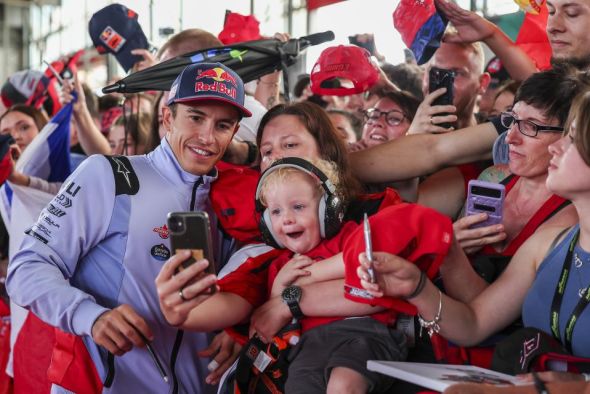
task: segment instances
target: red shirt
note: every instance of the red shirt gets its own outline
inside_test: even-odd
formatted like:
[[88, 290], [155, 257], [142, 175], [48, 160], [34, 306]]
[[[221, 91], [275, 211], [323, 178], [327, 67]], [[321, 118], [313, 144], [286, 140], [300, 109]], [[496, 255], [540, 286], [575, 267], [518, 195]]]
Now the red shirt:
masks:
[[[274, 250], [265, 254], [249, 259], [236, 270], [222, 279], [218, 283], [222, 291], [236, 294], [247, 300], [255, 309], [268, 300], [274, 281], [280, 269], [293, 257], [294, 253], [288, 250]], [[358, 226], [355, 222], [349, 221], [344, 224], [340, 232], [334, 237], [328, 240], [324, 240], [305, 255], [317, 261], [323, 260], [341, 252], [348, 237]], [[329, 323], [333, 321], [340, 320], [347, 316], [337, 317], [310, 317], [306, 316], [301, 321], [303, 332], [320, 325]], [[371, 315], [376, 319], [385, 323], [391, 322], [394, 315], [391, 311]]]

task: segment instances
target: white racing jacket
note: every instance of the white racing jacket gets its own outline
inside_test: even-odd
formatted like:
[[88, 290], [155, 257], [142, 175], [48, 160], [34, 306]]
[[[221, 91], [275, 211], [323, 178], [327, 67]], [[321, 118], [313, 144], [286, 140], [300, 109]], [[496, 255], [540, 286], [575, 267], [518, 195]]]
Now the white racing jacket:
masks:
[[[93, 156], [86, 160], [66, 181], [58, 194], [42, 212], [37, 222], [28, 230], [20, 250], [9, 267], [7, 285], [12, 301], [29, 309], [47, 323], [82, 337], [105, 385], [104, 392], [121, 393], [202, 393], [207, 361], [199, 358], [196, 353], [207, 346], [205, 333], [183, 332], [167, 324], [160, 310], [154, 279], [171, 253], [166, 224], [167, 213], [174, 211], [202, 210], [208, 212], [213, 229], [217, 229], [217, 221], [209, 202], [210, 183], [216, 179], [216, 170], [204, 177], [187, 173], [179, 165], [165, 137], [154, 152], [143, 156], [123, 157]], [[164, 382], [146, 348], [134, 348], [121, 357], [115, 357], [94, 343], [91, 337], [91, 327], [100, 314], [122, 304], [129, 304], [147, 322], [154, 334], [153, 347], [163, 364], [170, 382]], [[214, 230], [213, 239], [217, 262], [225, 262], [232, 251], [233, 242]]]

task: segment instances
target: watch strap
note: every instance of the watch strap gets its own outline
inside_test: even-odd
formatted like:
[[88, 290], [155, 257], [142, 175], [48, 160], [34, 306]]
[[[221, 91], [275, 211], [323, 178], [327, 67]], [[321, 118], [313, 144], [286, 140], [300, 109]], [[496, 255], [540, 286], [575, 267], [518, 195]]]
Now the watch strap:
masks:
[[293, 318], [297, 319], [301, 319], [304, 315], [301, 309], [298, 301], [294, 300], [290, 300], [286, 302], [292, 314]]

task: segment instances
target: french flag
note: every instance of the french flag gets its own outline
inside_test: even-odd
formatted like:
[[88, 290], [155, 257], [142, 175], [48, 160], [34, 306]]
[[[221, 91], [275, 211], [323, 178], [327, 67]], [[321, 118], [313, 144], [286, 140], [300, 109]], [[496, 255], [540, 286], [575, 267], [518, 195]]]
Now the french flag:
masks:
[[419, 65], [426, 63], [440, 46], [440, 42], [443, 36], [448, 21], [442, 13], [438, 13], [433, 0], [401, 0], [393, 15], [393, 20], [394, 26], [401, 36], [403, 41], [406, 45], [413, 53], [416, 60]]
[[[47, 369], [55, 339], [54, 328], [42, 322], [35, 316], [23, 308], [11, 303], [11, 352], [6, 371], [10, 375], [15, 377], [15, 391], [32, 393], [41, 391], [48, 392]], [[74, 103], [68, 103], [58, 112], [33, 140], [29, 146], [24, 150], [15, 167], [19, 172], [54, 182], [63, 182], [70, 174], [70, 125]], [[42, 210], [54, 196], [48, 193], [28, 187], [19, 186], [6, 182], [0, 189], [0, 211], [10, 235], [9, 250], [9, 262], [21, 245], [25, 232], [37, 219]], [[32, 368], [31, 360], [40, 367]], [[39, 374], [34, 373], [38, 368]]]

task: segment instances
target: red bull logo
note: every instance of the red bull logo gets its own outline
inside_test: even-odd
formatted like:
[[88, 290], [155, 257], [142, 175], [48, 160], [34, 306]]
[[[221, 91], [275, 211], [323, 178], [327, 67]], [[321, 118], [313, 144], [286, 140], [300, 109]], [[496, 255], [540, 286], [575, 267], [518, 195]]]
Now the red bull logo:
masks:
[[196, 77], [196, 81], [205, 78], [209, 78], [215, 81], [220, 82], [228, 82], [237, 87], [237, 82], [235, 78], [231, 74], [227, 72], [223, 69], [219, 67], [216, 67], [211, 69], [203, 71]]
[[[202, 72], [196, 76], [195, 92], [210, 91], [221, 93], [235, 99], [237, 95], [237, 81], [233, 76], [220, 67], [216, 67], [211, 69], [202, 71]], [[214, 83], [205, 83], [204, 79], [212, 79]], [[227, 85], [234, 85], [230, 86]]]

